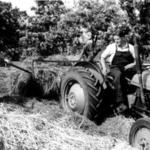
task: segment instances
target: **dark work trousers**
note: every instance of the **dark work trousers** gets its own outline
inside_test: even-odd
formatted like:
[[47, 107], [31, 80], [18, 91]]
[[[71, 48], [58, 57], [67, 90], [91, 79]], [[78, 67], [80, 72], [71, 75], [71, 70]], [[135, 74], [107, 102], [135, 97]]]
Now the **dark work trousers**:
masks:
[[125, 80], [123, 76], [123, 73], [119, 68], [115, 67], [116, 68], [111, 68], [110, 71], [110, 76], [111, 74], [114, 78], [113, 82], [115, 87], [116, 96], [115, 100], [116, 104], [118, 104], [122, 102], [126, 102], [126, 97], [125, 93], [123, 89], [123, 86], [125, 86]]
[[122, 70], [116, 67], [114, 67], [110, 69], [110, 75], [113, 76], [114, 80], [113, 79], [113, 83], [115, 87], [116, 97], [116, 101], [115, 99], [116, 104], [120, 104], [121, 102], [126, 103], [127, 101], [127, 89], [128, 85], [127, 87], [127, 82], [125, 78], [126, 77], [130, 79], [131, 79], [136, 72], [136, 68], [134, 67], [125, 71]]
[[112, 64], [110, 69], [110, 73], [114, 78], [113, 82], [114, 82], [115, 87], [116, 91], [116, 105], [118, 102], [118, 104], [122, 102], [122, 103], [126, 103], [127, 102], [127, 98], [125, 92], [126, 88], [125, 86], [126, 84], [124, 74], [125, 76], [124, 66], [128, 65], [129, 64], [134, 62], [134, 59], [129, 49], [129, 44], [128, 46], [128, 50], [126, 51], [118, 51], [117, 45], [116, 48], [116, 52], [114, 57], [112, 61]]

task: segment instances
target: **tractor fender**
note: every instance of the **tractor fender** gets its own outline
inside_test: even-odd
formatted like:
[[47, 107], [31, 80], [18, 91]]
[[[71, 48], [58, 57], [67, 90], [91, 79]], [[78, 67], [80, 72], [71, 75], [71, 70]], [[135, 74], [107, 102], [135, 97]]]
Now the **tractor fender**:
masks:
[[[147, 90], [150, 90], [150, 70], [146, 70], [142, 72], [142, 76], [143, 88]], [[135, 74], [131, 80], [131, 84], [136, 86], [139, 87], [140, 87], [139, 80], [138, 76], [140, 75], [136, 74]]]
[[100, 69], [100, 66], [94, 62], [79, 62], [73, 66], [75, 67], [79, 66], [84, 67], [88, 69], [89, 69], [89, 70], [98, 80], [100, 84], [101, 84], [104, 89], [108, 88], [107, 87], [104, 76], [103, 75]]
[[92, 62], [82, 61], [83, 62], [79, 62], [74, 65], [75, 66], [79, 66], [91, 69], [93, 69], [98, 72], [101, 73], [101, 69], [100, 64], [99, 66], [96, 62]]

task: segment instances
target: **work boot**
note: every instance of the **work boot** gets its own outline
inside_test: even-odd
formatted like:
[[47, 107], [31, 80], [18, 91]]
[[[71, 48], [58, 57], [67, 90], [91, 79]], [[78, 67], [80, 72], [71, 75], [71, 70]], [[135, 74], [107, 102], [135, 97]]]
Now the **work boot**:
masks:
[[116, 111], [119, 113], [121, 113], [128, 109], [127, 98], [126, 96], [121, 93], [120, 94], [117, 98], [116, 100], [117, 104], [116, 107]]
[[119, 114], [123, 112], [128, 109], [127, 105], [125, 103], [121, 103], [116, 109], [117, 113]]
[[124, 104], [122, 104], [120, 105], [113, 110], [114, 115], [116, 115], [116, 116], [121, 114], [127, 110], [127, 106]]

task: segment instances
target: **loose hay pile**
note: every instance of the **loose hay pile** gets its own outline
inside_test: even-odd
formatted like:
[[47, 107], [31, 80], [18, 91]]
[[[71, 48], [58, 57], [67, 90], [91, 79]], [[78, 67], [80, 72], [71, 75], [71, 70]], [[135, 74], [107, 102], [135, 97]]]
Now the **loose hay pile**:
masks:
[[93, 123], [86, 119], [81, 128], [78, 128], [77, 120], [82, 118], [78, 116], [65, 114], [60, 108], [58, 104], [53, 102], [37, 102], [36, 100], [32, 100], [27, 103], [34, 103], [34, 107], [29, 111], [25, 106], [25, 108], [11, 104], [7, 104], [3, 103], [0, 104], [0, 149], [3, 150], [62, 150], [110, 150], [134, 150], [127, 143], [126, 141], [120, 140], [115, 137], [108, 135], [101, 135], [100, 128]]
[[124, 140], [128, 141], [128, 137], [130, 130], [131, 127], [134, 122], [135, 121], [131, 118], [127, 118], [123, 116], [118, 116], [111, 118], [107, 118], [107, 120], [103, 123], [102, 124], [99, 128], [100, 131], [105, 131], [105, 134], [118, 138]]

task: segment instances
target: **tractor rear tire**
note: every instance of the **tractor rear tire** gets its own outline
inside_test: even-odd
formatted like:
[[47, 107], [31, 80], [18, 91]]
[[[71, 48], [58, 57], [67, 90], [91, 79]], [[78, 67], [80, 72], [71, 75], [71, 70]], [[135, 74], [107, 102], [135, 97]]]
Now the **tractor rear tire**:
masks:
[[129, 136], [129, 141], [130, 145], [131, 145], [136, 148], [138, 149], [149, 150], [150, 150], [150, 118], [143, 118], [138, 120], [133, 124], [133, 126], [131, 128]]
[[101, 109], [101, 105], [103, 101], [103, 91], [104, 91], [100, 81], [99, 80], [89, 69], [81, 67], [76, 67], [71, 69], [64, 75], [63, 79], [62, 77], [61, 90], [61, 99], [62, 105], [65, 110], [69, 112], [76, 112], [84, 116], [93, 121], [95, 121], [98, 116], [101, 112], [102, 108]]

